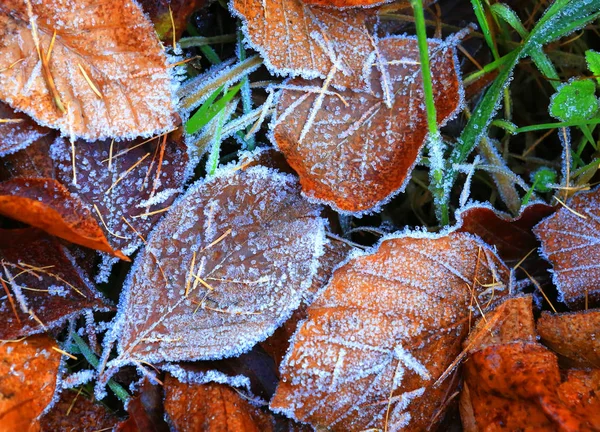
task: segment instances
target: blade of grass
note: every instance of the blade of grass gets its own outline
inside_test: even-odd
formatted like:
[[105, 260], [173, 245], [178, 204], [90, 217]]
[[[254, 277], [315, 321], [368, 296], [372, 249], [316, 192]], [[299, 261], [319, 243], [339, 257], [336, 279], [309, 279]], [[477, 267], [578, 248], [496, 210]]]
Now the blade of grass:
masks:
[[191, 134], [195, 133], [200, 130], [222, 111], [227, 104], [237, 95], [243, 83], [239, 83], [228, 90], [222, 98], [215, 102], [214, 101], [207, 100], [201, 107], [185, 124], [186, 133]]

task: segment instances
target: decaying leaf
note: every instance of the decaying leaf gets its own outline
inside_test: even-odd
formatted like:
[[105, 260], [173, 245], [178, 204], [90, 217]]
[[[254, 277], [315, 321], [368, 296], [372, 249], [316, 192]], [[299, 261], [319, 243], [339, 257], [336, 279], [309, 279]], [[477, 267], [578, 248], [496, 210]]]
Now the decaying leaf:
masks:
[[113, 432], [168, 432], [170, 429], [164, 418], [163, 396], [163, 391], [162, 387], [151, 384], [148, 379], [144, 379], [136, 396], [130, 400], [127, 406], [127, 410], [129, 417], [125, 420], [119, 423]]
[[27, 116], [21, 113], [17, 113], [9, 106], [0, 101], [0, 156], [4, 156], [25, 148], [34, 142], [48, 135], [51, 131], [40, 126]]
[[533, 230], [542, 243], [541, 251], [547, 260], [553, 265], [552, 273], [554, 282], [559, 292], [559, 300], [566, 302], [572, 309], [583, 305], [587, 300], [590, 304], [600, 301], [600, 264], [597, 259], [600, 254], [600, 187], [588, 192], [581, 192], [572, 197], [563, 208], [537, 225]]
[[[301, 0], [306, 4], [325, 7], [347, 8], [358, 7], [363, 7], [374, 6], [382, 4], [387, 2], [391, 0]], [[403, 5], [407, 7], [409, 6], [408, 2], [404, 2], [400, 1], [396, 7], [401, 8]]]
[[76, 315], [87, 309], [104, 310], [108, 309], [102, 298], [76, 265], [73, 258], [57, 240], [41, 231], [32, 228], [15, 230], [0, 230], [0, 284], [2, 288], [0, 296], [0, 334], [0, 339], [14, 339], [34, 333], [42, 332], [61, 324], [68, 318]]
[[[106, 141], [90, 143], [80, 140], [75, 143], [75, 169], [73, 167], [71, 145], [63, 138], [56, 139], [51, 148], [51, 155], [56, 165], [57, 177], [72, 193], [85, 203], [85, 207], [98, 221], [113, 248], [121, 250], [126, 255], [132, 254], [143, 242], [140, 236], [145, 238], [182, 190], [183, 185], [190, 175], [189, 157], [180, 133], [173, 133], [167, 136], [161, 136], [149, 141], [140, 139], [132, 142], [120, 142]], [[75, 170], [76, 182], [72, 179]]]
[[62, 184], [52, 178], [16, 178], [0, 183], [0, 214], [20, 221], [41, 229], [51, 234], [77, 244], [108, 253], [117, 257], [128, 260], [121, 252], [113, 250], [96, 220], [91, 213], [78, 198], [73, 196]]
[[544, 344], [557, 353], [569, 359], [575, 367], [587, 367], [600, 368], [600, 310], [590, 310], [573, 313], [552, 314], [544, 312], [537, 323], [537, 329]]
[[435, 414], [444, 407], [444, 397], [454, 384], [449, 379], [434, 387], [435, 382], [461, 351], [461, 344], [468, 331], [470, 315], [476, 316], [478, 306], [485, 310], [492, 298], [501, 298], [506, 292], [510, 273], [489, 248], [470, 235], [457, 233], [435, 238], [416, 234], [385, 239], [374, 253], [357, 256], [335, 271], [332, 279], [325, 290], [308, 309], [308, 318], [295, 334], [292, 345], [282, 365], [280, 384], [270, 406], [274, 410], [315, 426], [339, 431], [374, 429], [395, 431], [407, 426], [411, 430], [425, 430], [443, 416]]
[[278, 430], [297, 431], [311, 430], [309, 428], [293, 424], [290, 420], [276, 416], [253, 405], [230, 387], [222, 384], [185, 384], [168, 375], [165, 380], [165, 406], [166, 414], [171, 425], [177, 430], [181, 432], [203, 431], [208, 432], [274, 432]]
[[[299, 177], [304, 192], [309, 198], [324, 202], [341, 211], [361, 213], [371, 210], [402, 189], [424, 143], [427, 131], [417, 42], [415, 38], [403, 37], [389, 37], [378, 42], [377, 50], [370, 49], [371, 55], [367, 58], [368, 66], [365, 70], [369, 78], [370, 92], [332, 91], [319, 92], [328, 85], [321, 80], [292, 79], [286, 82], [278, 107], [273, 132], [273, 139]], [[461, 104], [462, 90], [456, 69], [455, 50], [452, 44], [431, 41], [429, 45], [438, 121], [443, 124], [454, 115]]]
[[25, 148], [10, 154], [3, 156], [0, 160], [0, 181], [3, 181], [18, 177], [27, 178], [55, 178], [55, 171], [54, 164], [49, 155], [50, 151], [50, 147], [56, 136], [56, 132], [44, 127], [45, 134], [39, 139], [37, 139]]
[[238, 15], [243, 21], [243, 31], [253, 48], [260, 52], [266, 64], [272, 72], [282, 75], [302, 76], [308, 79], [320, 77], [325, 79], [336, 63], [338, 72], [332, 80], [333, 86], [360, 89], [365, 87], [365, 81], [362, 76], [365, 62], [375, 43], [372, 34], [377, 21], [377, 9], [359, 9], [344, 11], [309, 5], [300, 0], [284, 0], [280, 2], [256, 0], [232, 0], [230, 4], [233, 13]]
[[40, 431], [45, 432], [73, 431], [82, 432], [110, 431], [117, 424], [118, 418], [114, 415], [104, 406], [98, 403], [91, 402], [88, 397], [76, 391], [63, 391], [59, 399], [49, 412], [42, 416], [40, 420]]
[[204, 0], [141, 0], [140, 3], [145, 11], [149, 16], [153, 23], [157, 33], [161, 39], [166, 43], [171, 43], [173, 40], [173, 30], [175, 30], [175, 40], [178, 40], [186, 29], [187, 22], [190, 15], [195, 11], [200, 9], [205, 2]]
[[562, 403], [568, 407], [580, 417], [586, 419], [589, 429], [595, 431], [600, 430], [600, 399], [600, 369], [586, 370], [576, 370], [572, 369], [567, 371], [565, 381], [559, 386], [558, 395]]
[[127, 0], [100, 4], [91, 0], [64, 3], [58, 0], [5, 0], [0, 5], [0, 97], [13, 107], [30, 115], [44, 125], [60, 129], [63, 135], [80, 137], [91, 140], [113, 137], [127, 137], [146, 136], [172, 129], [175, 121], [171, 97], [171, 85], [164, 53], [152, 26], [135, 1]]
[[53, 398], [60, 362], [61, 354], [52, 348], [57, 346], [55, 341], [47, 335], [38, 335], [20, 341], [0, 343], [0, 430], [8, 432], [17, 431], [36, 432], [40, 430], [38, 418]]
[[316, 270], [317, 257], [322, 253], [324, 222], [319, 216], [320, 208], [301, 199], [296, 178], [262, 167], [252, 167], [245, 170], [226, 167], [218, 176], [197, 183], [175, 204], [149, 237], [145, 250], [139, 255], [126, 284], [119, 312], [121, 331], [118, 343], [120, 355], [117, 361], [160, 361], [214, 359], [239, 355], [270, 335], [299, 305], [306, 296]]

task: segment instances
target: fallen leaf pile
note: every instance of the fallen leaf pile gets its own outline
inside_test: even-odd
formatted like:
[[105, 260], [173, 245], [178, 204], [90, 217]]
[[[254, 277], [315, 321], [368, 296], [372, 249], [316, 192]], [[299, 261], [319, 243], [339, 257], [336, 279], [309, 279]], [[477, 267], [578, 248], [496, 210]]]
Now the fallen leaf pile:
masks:
[[[444, 430], [453, 422], [467, 431], [536, 430], [600, 431], [600, 188], [578, 191], [556, 208], [535, 200], [513, 217], [473, 200], [456, 211], [453, 225], [438, 229], [352, 226], [353, 218], [376, 213], [406, 187], [416, 165], [431, 163], [420, 156], [427, 141], [428, 123], [418, 41], [382, 21], [386, 13], [408, 13], [409, 3], [363, 0], [230, 0], [228, 8], [242, 22], [234, 59], [221, 59], [187, 23], [200, 19], [203, 1], [112, 1], [3, 0], [0, 9], [0, 432], [36, 431], [355, 431]], [[465, 103], [457, 48], [463, 33], [422, 42], [431, 59], [432, 89], [439, 127], [455, 119]], [[247, 76], [264, 63], [272, 81], [251, 87]], [[206, 115], [200, 133], [188, 135], [184, 124], [193, 112]], [[262, 108], [248, 102], [258, 87], [267, 94]], [[229, 155], [219, 139], [224, 136], [242, 146]], [[217, 64], [203, 78], [201, 60]]]

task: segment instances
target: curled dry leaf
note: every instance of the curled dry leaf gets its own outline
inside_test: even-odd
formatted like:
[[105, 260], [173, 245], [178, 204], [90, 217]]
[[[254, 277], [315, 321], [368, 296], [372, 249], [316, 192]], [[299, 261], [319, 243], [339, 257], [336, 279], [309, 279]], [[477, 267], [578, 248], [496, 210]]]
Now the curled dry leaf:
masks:
[[66, 249], [54, 238], [36, 229], [0, 230], [0, 285], [2, 289], [0, 297], [0, 320], [5, 324], [0, 327], [0, 339], [13, 339], [34, 333], [38, 333], [61, 324], [68, 318], [80, 313], [86, 309], [107, 310], [107, 307], [97, 291], [85, 277]]
[[544, 311], [537, 323], [537, 329], [544, 344], [557, 353], [567, 358], [576, 367], [587, 367], [600, 368], [600, 310], [590, 310], [574, 313], [551, 314]]
[[57, 346], [55, 341], [47, 335], [38, 335], [16, 342], [4, 342], [0, 344], [0, 430], [8, 432], [19, 431], [38, 432], [40, 428], [38, 418], [51, 401], [54, 394], [60, 362], [61, 354], [52, 348]]
[[319, 216], [320, 208], [301, 199], [298, 185], [293, 176], [281, 174], [263, 167], [252, 167], [245, 170], [231, 168], [210, 179], [196, 183], [173, 207], [153, 232], [145, 249], [138, 257], [125, 287], [119, 313], [121, 332], [118, 343], [121, 361], [144, 360], [149, 362], [201, 359], [215, 359], [239, 355], [270, 335], [292, 312], [306, 296], [316, 269], [316, 259], [322, 252], [324, 222]]
[[293, 424], [289, 419], [281, 418], [252, 405], [231, 387], [225, 385], [213, 383], [207, 384], [185, 384], [168, 375], [165, 379], [165, 407], [166, 415], [170, 423], [177, 431], [184, 432], [204, 431], [209, 432], [274, 432], [279, 430], [296, 431], [307, 431], [311, 429], [302, 426]]
[[96, 220], [82, 202], [71, 194], [62, 184], [52, 178], [15, 178], [0, 183], [0, 214], [44, 230], [48, 233], [80, 245], [108, 253], [117, 257], [128, 260], [121, 252], [113, 250]]
[[39, 125], [26, 115], [20, 113], [16, 113], [10, 106], [0, 101], [0, 156], [4, 156], [15, 152], [24, 148], [50, 134], [51, 131]]
[[597, 259], [600, 254], [600, 187], [588, 192], [581, 192], [572, 197], [563, 208], [559, 209], [555, 214], [545, 219], [534, 228], [534, 232], [542, 244], [541, 250], [544, 256], [553, 266], [552, 274], [554, 282], [559, 292], [559, 300], [563, 301], [572, 308], [582, 307], [585, 302], [594, 303], [600, 301], [600, 264]]
[[471, 236], [463, 233], [453, 233], [443, 237], [433, 238], [418, 233], [413, 236], [392, 237], [382, 242], [375, 252], [354, 257], [336, 271], [325, 290], [308, 309], [308, 318], [295, 334], [293, 342], [281, 368], [281, 382], [271, 403], [271, 408], [314, 426], [340, 431], [374, 429], [395, 431], [407, 426], [410, 430], [424, 430], [440, 419], [447, 395], [452, 392], [452, 380], [446, 380], [436, 387], [435, 382], [461, 350], [461, 344], [468, 331], [470, 314], [476, 311], [475, 303], [485, 309], [493, 294], [487, 286], [495, 286], [495, 299], [504, 295], [510, 272], [489, 248]]
[[88, 397], [75, 391], [63, 391], [57, 403], [45, 414], [40, 418], [40, 431], [45, 432], [73, 431], [82, 432], [87, 432], [110, 431], [118, 422], [118, 418], [109, 412], [107, 408], [100, 404], [90, 401]]
[[42, 124], [61, 130], [62, 134], [93, 140], [111, 137], [135, 137], [172, 129], [174, 125], [170, 78], [167, 69], [166, 58], [152, 26], [135, 1], [127, 0], [100, 4], [91, 0], [64, 3], [58, 0], [31, 1], [27, 0], [5, 0], [0, 6], [0, 97], [13, 107], [30, 115]]
[[[377, 51], [369, 50], [367, 71], [370, 85], [370, 93], [349, 91], [319, 93], [322, 87], [328, 87], [322, 80], [307, 81], [302, 79], [288, 80], [278, 105], [273, 135], [275, 143], [284, 154], [289, 164], [299, 175], [303, 191], [309, 198], [322, 201], [341, 211], [361, 213], [372, 210], [402, 188], [417, 159], [427, 133], [417, 39], [406, 37], [391, 37], [379, 41]], [[429, 45], [438, 123], [444, 123], [453, 116], [461, 104], [461, 85], [456, 70], [455, 49], [451, 44], [431, 41]]]
[[57, 178], [76, 196], [84, 203], [86, 208], [98, 221], [112, 246], [127, 255], [133, 253], [142, 243], [140, 236], [145, 238], [182, 190], [183, 184], [190, 175], [188, 154], [180, 133], [176, 132], [166, 135], [150, 140], [139, 139], [131, 142], [120, 142], [106, 141], [90, 143], [80, 140], [75, 143], [75, 168], [76, 182], [73, 181], [73, 169], [71, 144], [59, 137], [51, 146], [51, 155], [56, 166]]

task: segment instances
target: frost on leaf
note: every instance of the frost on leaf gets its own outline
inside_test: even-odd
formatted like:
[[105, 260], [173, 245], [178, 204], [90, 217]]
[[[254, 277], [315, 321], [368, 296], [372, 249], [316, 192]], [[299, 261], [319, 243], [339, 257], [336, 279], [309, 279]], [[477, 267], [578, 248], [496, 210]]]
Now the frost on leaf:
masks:
[[[358, 7], [363, 7], [374, 6], [382, 4], [391, 1], [389, 0], [301, 0], [306, 4], [325, 7], [347, 8]], [[409, 1], [399, 1], [394, 4], [395, 9], [398, 9], [410, 7]]]
[[7, 342], [0, 343], [0, 429], [4, 431], [21, 431], [36, 432], [41, 431], [38, 418], [53, 398], [61, 356], [58, 352], [51, 348], [58, 346], [53, 339], [45, 335], [31, 337], [21, 341]]
[[30, 178], [34, 177], [49, 178], [55, 178], [54, 164], [49, 155], [50, 146], [56, 137], [56, 132], [49, 129], [43, 129], [47, 132], [43, 137], [34, 141], [25, 148], [0, 158], [0, 181], [8, 180], [17, 177]]
[[90, 212], [78, 198], [74, 196], [59, 182], [50, 178], [15, 178], [0, 183], [0, 214], [20, 221], [41, 229], [51, 234], [77, 244], [108, 253], [117, 257], [127, 259], [120, 252], [112, 249], [97, 222]]
[[11, 107], [0, 101], [0, 156], [4, 156], [15, 152], [24, 148], [50, 134], [50, 130], [40, 126], [27, 116], [23, 114], [15, 112]]
[[598, 260], [600, 253], [600, 188], [591, 191], [578, 193], [566, 203], [569, 208], [562, 208], [536, 226], [533, 231], [542, 243], [541, 250], [544, 256], [553, 266], [553, 280], [560, 293], [559, 299], [567, 303], [572, 309], [584, 304], [586, 300], [591, 304], [600, 301], [600, 264]]
[[[141, 235], [144, 239], [180, 193], [184, 183], [189, 175], [187, 150], [179, 134], [173, 133], [166, 138], [162, 136], [148, 141], [140, 139], [129, 142], [116, 142], [108, 141], [89, 143], [80, 140], [75, 143], [75, 169], [73, 169], [71, 144], [62, 138], [57, 139], [51, 147], [51, 154], [56, 166], [57, 178], [76, 196], [84, 203], [86, 208], [97, 220], [113, 248], [121, 250], [128, 256], [142, 244]], [[73, 182], [73, 171], [77, 180]]]
[[170, 424], [178, 431], [185, 432], [203, 431], [208, 432], [274, 432], [278, 430], [297, 431], [306, 431], [311, 430], [305, 426], [297, 425], [287, 419], [276, 416], [253, 405], [230, 387], [222, 384], [211, 383], [207, 384], [183, 384], [168, 374], [165, 380], [165, 411]]
[[[273, 132], [275, 143], [284, 154], [289, 164], [299, 175], [303, 190], [308, 197], [325, 202], [342, 211], [361, 213], [372, 209], [402, 188], [417, 159], [425, 138], [427, 129], [417, 42], [413, 37], [391, 37], [379, 41], [377, 51], [370, 50], [368, 73], [372, 92], [330, 91], [320, 92], [325, 83], [321, 80], [294, 79], [287, 82], [278, 105]], [[462, 88], [456, 72], [455, 49], [450, 44], [431, 41], [429, 45], [438, 121], [444, 123], [455, 114], [460, 105]]]
[[461, 351], [461, 344], [469, 329], [469, 317], [477, 314], [477, 304], [484, 310], [492, 298], [504, 296], [510, 273], [489, 248], [468, 234], [453, 233], [443, 237], [433, 238], [422, 235], [394, 237], [384, 241], [375, 252], [353, 258], [337, 270], [325, 290], [308, 309], [308, 318], [296, 333], [281, 369], [281, 382], [271, 403], [271, 408], [317, 427], [340, 431], [374, 429], [394, 431], [407, 427], [411, 430], [425, 430], [444, 406], [444, 395], [452, 394], [452, 380], [445, 380], [435, 387], [435, 382]]
[[0, 339], [13, 339], [35, 333], [43, 332], [62, 323], [68, 318], [80, 313], [86, 309], [108, 310], [100, 296], [75, 263], [72, 257], [56, 239], [36, 229], [31, 229], [0, 230], [0, 288], [0, 321], [5, 324], [0, 327]]
[[230, 169], [209, 180], [198, 182], [177, 202], [152, 233], [144, 250], [138, 257], [128, 280], [120, 306], [119, 317], [122, 330], [119, 340], [119, 359], [126, 362], [138, 359], [150, 362], [201, 359], [214, 359], [239, 355], [270, 335], [297, 308], [309, 289], [316, 269], [316, 258], [321, 254], [324, 222], [319, 216], [320, 208], [303, 200], [295, 178], [263, 167], [251, 167], [246, 170]]
[[543, 312], [537, 323], [537, 329], [543, 343], [559, 354], [568, 359], [571, 364], [576, 367], [600, 367], [600, 310], [587, 310], [582, 312], [553, 314]]
[[63, 135], [80, 137], [91, 140], [113, 137], [132, 137], [151, 134], [173, 128], [174, 122], [171, 94], [171, 84], [164, 53], [152, 26], [136, 3], [131, 0], [102, 3], [90, 0], [71, 2], [52, 0], [31, 1], [27, 0], [5, 0], [0, 5], [0, 97], [13, 107], [30, 115], [44, 125], [59, 129]]
[[365, 81], [362, 76], [364, 63], [373, 47], [373, 30], [377, 21], [377, 9], [356, 9], [344, 11], [309, 5], [300, 0], [285, 0], [278, 2], [270, 0], [231, 0], [231, 9], [243, 20], [243, 31], [253, 47], [260, 52], [266, 64], [273, 72], [284, 75], [302, 76], [306, 78], [325, 78], [336, 62], [338, 71], [333, 78], [331, 85], [356, 89], [365, 88]]
[[105, 406], [91, 401], [84, 395], [78, 395], [78, 391], [63, 391], [57, 403], [52, 407], [50, 411], [41, 417], [40, 421], [41, 431], [46, 432], [71, 431], [86, 432], [110, 431], [118, 423], [118, 418], [112, 414]]

